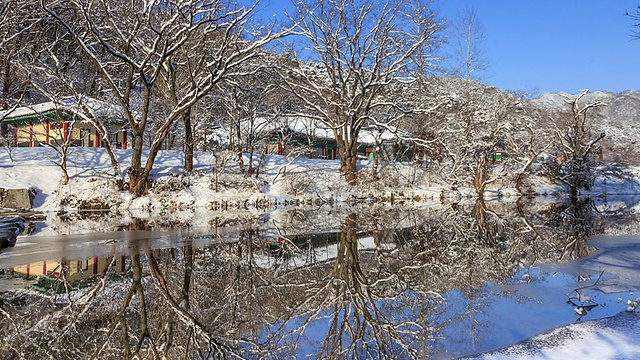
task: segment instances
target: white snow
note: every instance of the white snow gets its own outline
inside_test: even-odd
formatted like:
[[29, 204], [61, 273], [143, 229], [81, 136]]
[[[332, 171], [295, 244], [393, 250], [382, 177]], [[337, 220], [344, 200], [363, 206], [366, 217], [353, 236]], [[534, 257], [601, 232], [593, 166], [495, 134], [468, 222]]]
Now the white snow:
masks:
[[[69, 184], [62, 186], [62, 170], [53, 162], [60, 162], [54, 149], [46, 147], [32, 148], [14, 148], [11, 153], [14, 162], [10, 162], [9, 153], [0, 149], [0, 188], [21, 188], [30, 187], [38, 191], [32, 208], [37, 211], [48, 212], [78, 209], [78, 199], [99, 199], [112, 208], [149, 211], [164, 209], [178, 210], [188, 208], [212, 208], [212, 204], [246, 201], [250, 203], [263, 199], [276, 202], [282, 202], [289, 199], [346, 201], [354, 192], [339, 174], [339, 160], [293, 159], [275, 155], [266, 155], [260, 169], [259, 179], [245, 177], [238, 169], [237, 163], [233, 160], [227, 163], [225, 173], [220, 177], [221, 183], [227, 183], [218, 193], [212, 190], [214, 158], [213, 153], [197, 152], [194, 159], [194, 175], [185, 174], [183, 170], [183, 156], [180, 151], [160, 151], [150, 178], [159, 179], [158, 184], [190, 183], [183, 189], [151, 192], [147, 197], [135, 198], [125, 191], [118, 191], [115, 187], [109, 158], [103, 149], [74, 147], [70, 149], [68, 157], [68, 171], [71, 178]], [[406, 189], [393, 188], [393, 191], [403, 191], [408, 198], [418, 194], [424, 198], [438, 199], [443, 186], [428, 177]], [[118, 176], [124, 178], [126, 174], [125, 170], [131, 160], [131, 150], [114, 150], [119, 162], [121, 171]], [[386, 190], [377, 188], [378, 184], [365, 182], [355, 193], [362, 195], [383, 196]], [[405, 171], [411, 172], [410, 166], [399, 164], [393, 166], [392, 171], [399, 176]], [[258, 164], [260, 155], [254, 155], [254, 164]], [[369, 162], [360, 162], [360, 167], [366, 167]], [[249, 160], [245, 154], [245, 167]], [[398, 183], [394, 180], [390, 180], [393, 185]]]
[[503, 349], [465, 358], [469, 359], [500, 360], [530, 359], [560, 360], [572, 359], [589, 360], [620, 359], [640, 359], [640, 345], [638, 341], [640, 337], [640, 317], [636, 314], [624, 312], [613, 317], [585, 322], [577, 323], [557, 328], [522, 342]]

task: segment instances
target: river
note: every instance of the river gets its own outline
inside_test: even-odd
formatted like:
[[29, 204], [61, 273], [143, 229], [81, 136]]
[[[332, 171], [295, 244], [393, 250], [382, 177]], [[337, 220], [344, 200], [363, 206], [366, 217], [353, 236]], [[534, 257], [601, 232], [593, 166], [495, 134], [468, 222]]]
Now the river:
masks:
[[581, 265], [597, 252], [587, 239], [597, 235], [638, 235], [635, 199], [561, 201], [542, 198], [522, 198], [515, 202], [504, 201], [385, 206], [284, 207], [258, 212], [223, 212], [199, 214], [198, 227], [166, 215], [139, 219], [127, 213], [83, 213], [53, 214], [42, 222], [27, 223], [26, 232], [18, 237], [16, 245], [0, 250], [1, 335], [0, 358], [115, 358], [250, 358], [275, 359], [292, 358], [369, 359], [454, 358], [509, 345], [561, 325], [610, 316], [624, 310], [629, 290], [621, 286], [608, 292], [617, 275]]

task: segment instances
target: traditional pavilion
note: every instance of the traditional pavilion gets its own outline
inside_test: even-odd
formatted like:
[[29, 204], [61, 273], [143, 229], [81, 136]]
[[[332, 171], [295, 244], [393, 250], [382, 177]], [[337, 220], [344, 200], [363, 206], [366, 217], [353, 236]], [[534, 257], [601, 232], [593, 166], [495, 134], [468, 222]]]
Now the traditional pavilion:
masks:
[[70, 140], [71, 146], [96, 147], [102, 147], [102, 139], [96, 125], [106, 127], [113, 148], [127, 149], [127, 133], [125, 123], [117, 106], [94, 99], [83, 97], [81, 99], [70, 98], [0, 111], [1, 136], [9, 140], [17, 147], [33, 147], [48, 144], [61, 144]]

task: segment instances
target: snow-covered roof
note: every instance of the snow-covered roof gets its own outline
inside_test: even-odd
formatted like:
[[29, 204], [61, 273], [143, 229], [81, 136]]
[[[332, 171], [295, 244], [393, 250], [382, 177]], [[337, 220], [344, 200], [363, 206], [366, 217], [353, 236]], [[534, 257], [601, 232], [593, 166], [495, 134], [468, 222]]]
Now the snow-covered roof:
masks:
[[80, 99], [74, 98], [64, 98], [60, 100], [51, 101], [43, 103], [20, 107], [11, 110], [0, 111], [0, 118], [4, 122], [42, 121], [42, 118], [57, 119], [58, 113], [68, 113], [79, 117], [81, 121], [91, 121], [91, 119], [105, 119], [111, 122], [117, 122], [122, 119], [121, 112], [118, 106], [95, 99], [87, 97], [81, 97]]
[[[263, 132], [280, 131], [286, 129], [294, 133], [312, 137], [316, 139], [333, 140], [334, 138], [333, 130], [317, 120], [308, 117], [298, 116], [281, 117], [276, 119], [259, 118], [253, 121], [253, 127], [258, 128]], [[396, 133], [386, 128], [380, 128], [380, 130], [373, 130], [368, 128], [364, 128], [359, 131], [358, 140], [359, 144], [375, 144], [377, 139], [384, 141], [393, 140], [398, 137]], [[247, 128], [249, 124], [245, 123], [242, 125]]]

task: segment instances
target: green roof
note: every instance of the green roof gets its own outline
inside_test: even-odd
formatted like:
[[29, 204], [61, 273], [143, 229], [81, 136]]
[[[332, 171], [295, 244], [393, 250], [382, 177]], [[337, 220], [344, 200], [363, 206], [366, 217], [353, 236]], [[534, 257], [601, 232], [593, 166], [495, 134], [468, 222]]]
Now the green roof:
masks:
[[72, 118], [74, 114], [68, 111], [64, 110], [55, 110], [50, 110], [39, 113], [35, 113], [31, 114], [16, 116], [12, 117], [11, 114], [1, 121], [4, 123], [17, 124], [25, 124], [33, 122], [56, 121], [60, 121], [60, 118]]
[[114, 124], [120, 124], [124, 122], [118, 107], [98, 100], [87, 98], [83, 98], [82, 108], [76, 99], [64, 99], [61, 101], [51, 101], [44, 103], [30, 105], [4, 111], [0, 111], [0, 117], [3, 123], [22, 124], [49, 121], [58, 122], [62, 120], [69, 120], [90, 121], [90, 116], [103, 119], [109, 123]]

